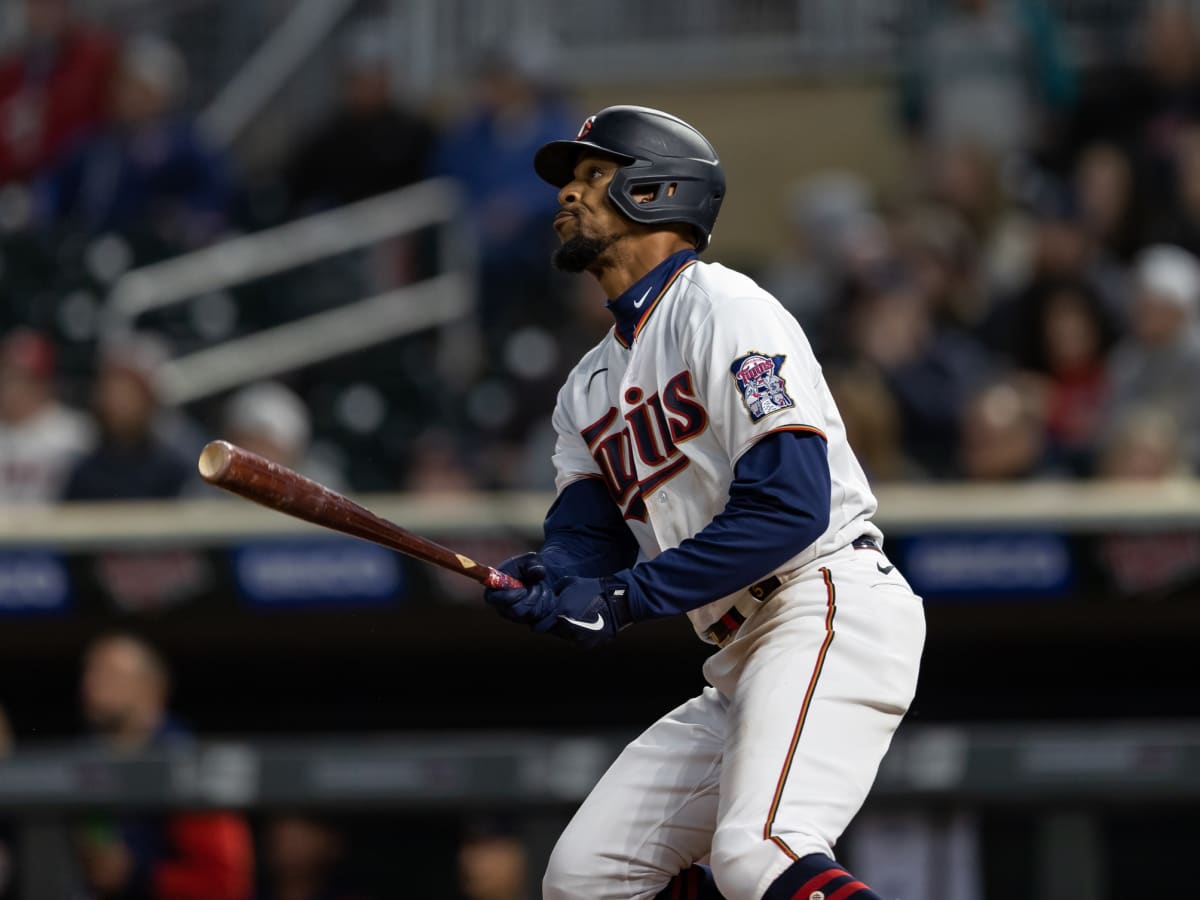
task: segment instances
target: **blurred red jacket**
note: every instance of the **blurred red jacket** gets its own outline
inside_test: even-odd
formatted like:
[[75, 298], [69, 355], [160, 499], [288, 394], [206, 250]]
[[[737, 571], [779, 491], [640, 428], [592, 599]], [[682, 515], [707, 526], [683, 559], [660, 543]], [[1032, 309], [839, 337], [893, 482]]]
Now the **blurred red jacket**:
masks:
[[167, 820], [168, 842], [171, 848], [171, 858], [158, 864], [152, 875], [154, 900], [249, 900], [253, 892], [254, 853], [252, 836], [244, 819], [237, 814], [213, 812], [172, 815]]
[[30, 178], [58, 160], [64, 151], [106, 119], [108, 110], [108, 94], [116, 62], [116, 45], [105, 33], [74, 28], [53, 48], [25, 48], [0, 61], [0, 185]]

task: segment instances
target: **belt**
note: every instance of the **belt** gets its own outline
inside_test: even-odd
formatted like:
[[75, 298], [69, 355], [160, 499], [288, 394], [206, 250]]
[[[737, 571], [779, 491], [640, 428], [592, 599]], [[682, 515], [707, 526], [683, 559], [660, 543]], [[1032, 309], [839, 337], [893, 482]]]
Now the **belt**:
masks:
[[[705, 636], [719, 647], [724, 646], [734, 635], [748, 617], [749, 613], [743, 613], [736, 605], [729, 608], [717, 621], [704, 632]], [[760, 604], [764, 603], [784, 584], [784, 579], [777, 575], [772, 575], [748, 587], [748, 593]], [[876, 541], [867, 535], [850, 542], [853, 548], [859, 550], [880, 550]]]

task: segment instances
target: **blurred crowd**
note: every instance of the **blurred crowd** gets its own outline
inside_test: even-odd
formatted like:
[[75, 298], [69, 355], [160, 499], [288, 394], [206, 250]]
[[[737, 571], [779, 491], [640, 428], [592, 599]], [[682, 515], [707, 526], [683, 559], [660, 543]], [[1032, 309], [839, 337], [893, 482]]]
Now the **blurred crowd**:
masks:
[[[526, 900], [530, 884], [527, 847], [517, 819], [507, 815], [466, 813], [457, 826], [457, 851], [440, 872], [435, 865], [414, 878], [390, 865], [374, 865], [353, 844], [353, 825], [308, 809], [275, 810], [256, 816], [222, 810], [120, 812], [100, 809], [60, 823], [36, 837], [0, 820], [0, 898], [39, 897], [84, 900], [368, 900], [405, 894], [412, 885], [429, 885], [433, 895], [461, 900]], [[134, 632], [109, 632], [94, 639], [83, 652], [79, 683], [79, 705], [85, 732], [76, 744], [101, 756], [122, 759], [194, 749], [200, 739], [173, 710], [171, 672], [164, 657], [153, 644]], [[0, 707], [0, 760], [23, 749]], [[35, 852], [38, 865], [25, 865]], [[379, 834], [379, 823], [370, 824], [371, 832]]]
[[[296, 135], [284, 157], [253, 173], [207, 139], [190, 102], [185, 58], [160, 36], [113, 36], [81, 20], [70, 0], [24, 0], [26, 36], [0, 63], [0, 502], [179, 496], [198, 491], [191, 461], [206, 437], [238, 439], [334, 485], [362, 490], [546, 488], [552, 399], [566, 369], [608, 326], [600, 298], [551, 269], [553, 192], [538, 181], [529, 162], [537, 145], [573, 132], [581, 115], [551, 82], [539, 53], [490, 52], [479, 58], [469, 99], [453, 111], [424, 109], [398, 96], [383, 28], [350, 22], [338, 46], [341, 83], [336, 105]], [[1126, 46], [1093, 46], [1085, 64], [1066, 53], [1061, 29], [1043, 0], [947, 0], [902, 23], [893, 116], [908, 162], [900, 183], [878, 186], [852, 171], [787, 173], [785, 250], [745, 266], [799, 318], [822, 359], [855, 447], [872, 479], [1162, 478], [1194, 473], [1200, 460], [1200, 193], [1200, 38], [1184, 4], [1146, 4]], [[478, 314], [468, 328], [400, 339], [179, 408], [162, 393], [161, 374], [172, 358], [307, 311], [353, 300], [345, 268], [304, 270], [271, 299], [255, 293], [199, 305], [181, 319], [146, 319], [138, 333], [114, 335], [104, 330], [103, 292], [130, 268], [436, 176], [461, 183], [478, 262]], [[439, 253], [435, 239], [418, 234], [393, 246], [400, 280], [427, 275]]]
[[1200, 110], [1200, 55], [1195, 22], [1180, 4], [1147, 4], [1133, 60], [1101, 57], [1085, 70], [1069, 65], [1045, 3], [960, 0], [910, 29], [896, 101], [912, 165], [904, 188], [883, 196], [851, 172], [820, 173], [798, 181], [789, 200], [795, 248], [764, 273], [764, 281], [799, 318], [824, 361], [853, 443], [873, 479], [1155, 478], [1194, 473], [1200, 458], [1200, 407], [1193, 386], [1200, 367], [1200, 250], [1194, 225]]

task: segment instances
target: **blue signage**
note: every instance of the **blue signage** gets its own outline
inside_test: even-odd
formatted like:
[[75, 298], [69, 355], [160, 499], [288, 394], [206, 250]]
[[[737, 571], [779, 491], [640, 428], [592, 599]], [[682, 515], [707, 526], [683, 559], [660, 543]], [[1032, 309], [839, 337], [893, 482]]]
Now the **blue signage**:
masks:
[[1036, 532], [1001, 532], [995, 533], [924, 535], [901, 541], [900, 559], [902, 571], [916, 592], [927, 598], [954, 595], [969, 600], [972, 596], [1021, 595], [1044, 598], [1068, 595], [1075, 579], [1075, 566], [1067, 539], [1064, 535]]
[[398, 601], [403, 591], [403, 573], [397, 554], [379, 546], [358, 540], [334, 538], [312, 541], [265, 541], [242, 545], [233, 550], [234, 576], [240, 592], [252, 605], [262, 607], [287, 607], [354, 604], [387, 605]]
[[68, 611], [71, 596], [70, 581], [64, 561], [57, 555], [42, 551], [2, 551], [0, 555], [0, 615], [58, 615]]

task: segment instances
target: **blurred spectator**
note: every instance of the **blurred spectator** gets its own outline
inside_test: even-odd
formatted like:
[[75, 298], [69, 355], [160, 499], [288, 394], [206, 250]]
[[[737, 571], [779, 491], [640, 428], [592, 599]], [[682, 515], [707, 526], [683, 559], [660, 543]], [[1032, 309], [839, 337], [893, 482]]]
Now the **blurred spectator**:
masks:
[[1181, 129], [1174, 144], [1173, 179], [1166, 196], [1151, 205], [1157, 214], [1148, 226], [1149, 236], [1154, 240], [1179, 245], [1194, 255], [1200, 253], [1200, 122]]
[[1115, 421], [1147, 405], [1163, 409], [1175, 418], [1186, 457], [1194, 464], [1200, 460], [1200, 404], [1197, 400], [1197, 387], [1200, 383], [1200, 261], [1182, 248], [1158, 244], [1139, 254], [1135, 273], [1136, 295], [1130, 332], [1115, 348], [1111, 362], [1112, 398], [1111, 415]]
[[1106, 316], [1118, 327], [1128, 320], [1129, 309], [1127, 272], [1116, 261], [1105, 256], [1086, 225], [1079, 197], [1070, 187], [1052, 179], [1038, 178], [1030, 190], [1033, 216], [1028, 268], [1018, 290], [1011, 296], [998, 298], [982, 327], [982, 335], [992, 347], [1018, 363], [1028, 365], [1028, 357], [1035, 349], [1028, 337], [1037, 327], [1044, 298], [1063, 284], [1075, 284], [1099, 301]]
[[60, 404], [56, 397], [54, 381], [54, 348], [43, 335], [21, 329], [10, 333], [0, 341], [0, 504], [23, 503], [48, 503], [57, 500], [71, 467], [94, 444], [94, 428], [84, 415]]
[[341, 835], [330, 826], [310, 816], [298, 814], [282, 814], [272, 818], [265, 826], [263, 874], [266, 887], [258, 893], [258, 900], [368, 900], [368, 896], [352, 884], [344, 868], [345, 846]]
[[[1119, 590], [1129, 594], [1161, 593], [1193, 580], [1200, 572], [1200, 532], [1188, 531], [1114, 534], [1101, 537], [1099, 551], [1102, 565]], [[1191, 476], [1194, 470], [1185, 452], [1178, 427], [1170, 414], [1150, 406], [1129, 412], [1127, 417], [1114, 423], [1105, 446], [1099, 471], [1103, 478], [1131, 481], [1160, 481]]]
[[[77, 832], [77, 843], [83, 880], [96, 897], [117, 900], [249, 900], [253, 887], [253, 846], [249, 830], [239, 815], [216, 812], [170, 814], [162, 817], [124, 818], [95, 817]], [[129, 634], [115, 634], [98, 639], [85, 652], [81, 689], [84, 717], [102, 745], [115, 753], [134, 754], [188, 742], [188, 732], [166, 711], [170, 677], [164, 659], [145, 642]]]
[[424, 117], [399, 105], [394, 97], [391, 83], [390, 50], [386, 28], [377, 22], [364, 22], [354, 29], [344, 44], [342, 59], [342, 89], [340, 107], [301, 143], [285, 166], [291, 204], [298, 213], [350, 203], [409, 184], [426, 177], [433, 139], [432, 125]]
[[101, 435], [100, 445], [75, 466], [68, 479], [63, 494], [64, 500], [145, 499], [174, 497], [179, 495], [191, 471], [190, 465], [156, 435], [154, 428], [160, 409], [157, 379], [160, 368], [167, 359], [166, 349], [158, 339], [150, 335], [141, 335], [111, 345], [104, 350], [94, 388], [93, 404]]
[[[1085, 147], [1075, 165], [1073, 187], [1079, 199], [1082, 221], [1093, 241], [1106, 253], [1124, 263], [1132, 259], [1140, 241], [1139, 229], [1141, 224], [1137, 200], [1134, 168], [1126, 152], [1114, 143], [1096, 142]], [[1197, 199], [1200, 200], [1200, 172], [1197, 172]]]
[[1045, 375], [1043, 405], [1048, 449], [1053, 458], [1075, 476], [1090, 475], [1108, 401], [1109, 385], [1107, 355], [1115, 339], [1115, 332], [1098, 299], [1083, 285], [1071, 281], [1047, 287], [1036, 306], [1038, 318], [1027, 338], [1029, 344], [1026, 362], [1034, 371]]
[[975, 326], [986, 310], [986, 297], [980, 274], [977, 245], [969, 228], [962, 218], [950, 210], [934, 205], [921, 205], [902, 215], [897, 225], [897, 249], [903, 257], [919, 292], [927, 299], [933, 319], [938, 324], [966, 329]]
[[1029, 478], [1037, 473], [1044, 457], [1043, 429], [1035, 398], [1027, 385], [1014, 378], [1001, 378], [982, 389], [972, 397], [963, 416], [960, 460], [962, 477], [968, 480], [995, 481]]
[[[935, 207], [943, 207], [967, 226], [974, 245], [972, 253], [990, 294], [1011, 292], [1020, 288], [1028, 275], [1031, 253], [1031, 230], [1027, 216], [1015, 208], [1002, 184], [997, 161], [983, 148], [967, 144], [940, 146], [925, 154], [920, 179], [928, 196], [926, 202]], [[991, 296], [979, 296], [979, 300], [992, 300]]]
[[903, 426], [896, 401], [881, 377], [873, 367], [859, 363], [852, 366], [828, 371], [828, 382], [857, 458], [871, 481], [890, 481], [919, 475], [905, 457], [901, 440]]
[[953, 0], [936, 6], [939, 12], [913, 29], [902, 85], [902, 111], [906, 125], [930, 145], [976, 144], [997, 155], [1028, 149], [1037, 143], [1051, 114], [1062, 112], [1074, 100], [1074, 78], [1063, 58], [1056, 24], [1048, 4], [1042, 0]]
[[239, 390], [226, 402], [223, 412], [223, 436], [234, 443], [280, 464], [296, 470], [331, 488], [340, 489], [344, 480], [339, 472], [311, 454], [311, 421], [309, 411], [303, 400], [293, 391], [279, 382], [267, 381], [250, 385]]
[[[557, 242], [550, 224], [557, 207], [556, 195], [537, 176], [530, 163], [537, 149], [544, 143], [574, 134], [580, 125], [561, 98], [539, 81], [535, 50], [514, 48], [511, 53], [497, 52], [483, 60], [477, 73], [475, 106], [465, 119], [449, 128], [439, 142], [434, 163], [435, 172], [455, 177], [462, 183], [479, 242], [480, 262], [481, 318], [488, 349], [502, 356], [506, 336], [520, 323], [553, 322], [560, 313], [557, 305], [548, 302], [553, 275], [548, 259]], [[492, 359], [492, 364], [503, 367], [502, 359]]]
[[906, 456], [929, 476], [945, 478], [954, 473], [961, 418], [968, 396], [985, 377], [990, 364], [986, 353], [965, 331], [949, 323], [937, 321], [931, 298], [922, 294], [919, 285], [906, 273], [901, 271], [879, 282], [855, 301], [849, 324], [851, 346], [855, 356], [877, 367], [897, 403], [903, 430], [903, 442]]
[[853, 173], [829, 171], [799, 181], [790, 188], [785, 211], [789, 227], [789, 243], [784, 252], [769, 263], [762, 276], [762, 283], [798, 320], [812, 343], [818, 348], [825, 342], [836, 302], [842, 294], [846, 284], [863, 265], [873, 262], [883, 225], [873, 208], [870, 188], [862, 178]]
[[1126, 134], [1134, 134], [1135, 149], [1148, 173], [1147, 187], [1152, 191], [1151, 203], [1168, 200], [1171, 193], [1171, 174], [1178, 141], [1185, 129], [1200, 122], [1200, 43], [1192, 10], [1184, 3], [1166, 2], [1146, 5], [1143, 64], [1129, 80], [1127, 87], [1109, 98], [1109, 110], [1116, 123], [1125, 125]]
[[407, 492], [417, 494], [464, 494], [479, 489], [480, 485], [465, 461], [453, 434], [441, 429], [430, 429], [423, 433], [413, 442], [412, 454], [406, 469], [402, 488]]
[[210, 239], [223, 228], [231, 189], [226, 161], [203, 142], [191, 118], [180, 110], [185, 94], [187, 75], [183, 58], [173, 46], [158, 37], [144, 36], [132, 39], [124, 49], [110, 95], [112, 125], [81, 145], [39, 185], [40, 214], [51, 223], [65, 224], [88, 233], [116, 231], [146, 242], [152, 249], [193, 247]]
[[84, 26], [75, 16], [73, 0], [24, 0], [25, 35], [23, 43], [9, 56], [0, 60], [0, 184], [27, 180], [55, 164], [72, 143], [92, 131], [103, 122], [105, 99], [114, 66], [115, 48], [109, 36]]
[[1150, 406], [1131, 412], [1128, 416], [1114, 424], [1104, 444], [1098, 474], [1105, 479], [1147, 481], [1189, 477], [1194, 469], [1184, 453], [1179, 429], [1173, 418], [1162, 410]]
[[501, 817], [480, 818], [468, 825], [459, 850], [458, 860], [460, 889], [467, 900], [525, 900], [528, 896], [528, 854], [512, 823]]

